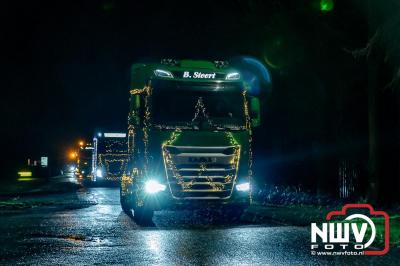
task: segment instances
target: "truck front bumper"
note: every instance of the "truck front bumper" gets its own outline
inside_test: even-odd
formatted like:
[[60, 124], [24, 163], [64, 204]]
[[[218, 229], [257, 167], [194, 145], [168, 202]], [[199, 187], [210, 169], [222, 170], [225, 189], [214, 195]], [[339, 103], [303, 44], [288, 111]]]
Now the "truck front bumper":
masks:
[[143, 199], [145, 207], [155, 210], [161, 210], [166, 209], [170, 210], [189, 209], [198, 209], [210, 207], [227, 206], [242, 206], [244, 207], [250, 205], [250, 199], [249, 192], [233, 191], [229, 198], [222, 198], [224, 199], [210, 197], [206, 198], [196, 197], [178, 198], [174, 198], [169, 190], [165, 190], [154, 194], [148, 194], [139, 190], [138, 193]]

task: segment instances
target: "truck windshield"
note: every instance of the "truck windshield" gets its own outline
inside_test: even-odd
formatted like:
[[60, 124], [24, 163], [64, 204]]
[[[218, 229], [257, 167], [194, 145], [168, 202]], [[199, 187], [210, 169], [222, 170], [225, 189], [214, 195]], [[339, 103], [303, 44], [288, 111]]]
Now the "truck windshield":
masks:
[[79, 152], [79, 157], [82, 161], [82, 159], [85, 160], [91, 159], [92, 155], [92, 150], [90, 149], [80, 149]]
[[182, 91], [184, 90], [170, 91], [154, 90], [152, 100], [152, 122], [154, 126], [159, 128], [170, 127], [189, 127], [195, 129], [199, 129], [207, 127], [214, 129], [226, 129], [239, 130], [244, 129], [245, 122], [243, 96], [240, 92], [220, 92]]

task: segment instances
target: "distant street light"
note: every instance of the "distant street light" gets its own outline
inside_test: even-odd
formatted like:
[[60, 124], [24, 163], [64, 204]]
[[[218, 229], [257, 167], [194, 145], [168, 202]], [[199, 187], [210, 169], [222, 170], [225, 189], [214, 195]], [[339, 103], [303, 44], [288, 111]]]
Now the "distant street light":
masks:
[[71, 152], [69, 155], [70, 159], [76, 159], [77, 157], [77, 153], [75, 152]]

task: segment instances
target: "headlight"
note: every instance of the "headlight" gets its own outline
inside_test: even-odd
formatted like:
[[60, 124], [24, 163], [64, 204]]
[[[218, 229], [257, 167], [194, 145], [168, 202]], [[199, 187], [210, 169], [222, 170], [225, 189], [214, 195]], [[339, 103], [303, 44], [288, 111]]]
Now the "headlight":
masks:
[[102, 170], [101, 169], [97, 169], [96, 172], [96, 177], [103, 177]]
[[238, 184], [237, 183], [236, 188], [239, 192], [240, 191], [249, 191], [250, 187], [250, 183], [248, 182], [244, 183]]
[[169, 71], [158, 69], [154, 71], [154, 74], [159, 77], [168, 78], [173, 78], [173, 76], [171, 72]]
[[155, 180], [150, 180], [145, 183], [145, 191], [150, 194], [159, 193], [157, 192], [164, 191], [166, 188], [166, 186], [162, 184]]
[[240, 74], [237, 72], [231, 72], [233, 73], [229, 73], [227, 74], [225, 79], [228, 80], [236, 80], [240, 79]]

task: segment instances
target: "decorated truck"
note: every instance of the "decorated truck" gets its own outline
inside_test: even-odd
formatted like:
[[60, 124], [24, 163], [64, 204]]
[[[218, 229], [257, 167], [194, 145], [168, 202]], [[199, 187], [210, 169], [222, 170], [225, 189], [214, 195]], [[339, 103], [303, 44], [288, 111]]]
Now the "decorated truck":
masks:
[[119, 184], [122, 177], [127, 170], [128, 158], [129, 158], [127, 142], [127, 133], [114, 132], [104, 133], [99, 132], [93, 139], [92, 168], [92, 173], [90, 181], [98, 183]]
[[79, 181], [84, 181], [91, 178], [92, 176], [92, 164], [93, 148], [90, 144], [86, 144], [86, 145], [79, 148], [77, 160], [77, 167], [76, 171], [77, 177]]
[[249, 205], [252, 199], [252, 129], [260, 124], [260, 106], [259, 99], [251, 93], [249, 86], [242, 80], [240, 73], [225, 61], [173, 60], [163, 60], [159, 63], [134, 64], [131, 69], [130, 109], [128, 117], [128, 146], [129, 160], [127, 172], [121, 177], [120, 198], [122, 209], [130, 215], [134, 210], [134, 218], [139, 222], [149, 222], [152, 218], [154, 211], [165, 209], [173, 209], [213, 207], [228, 211], [234, 210], [238, 214]]

